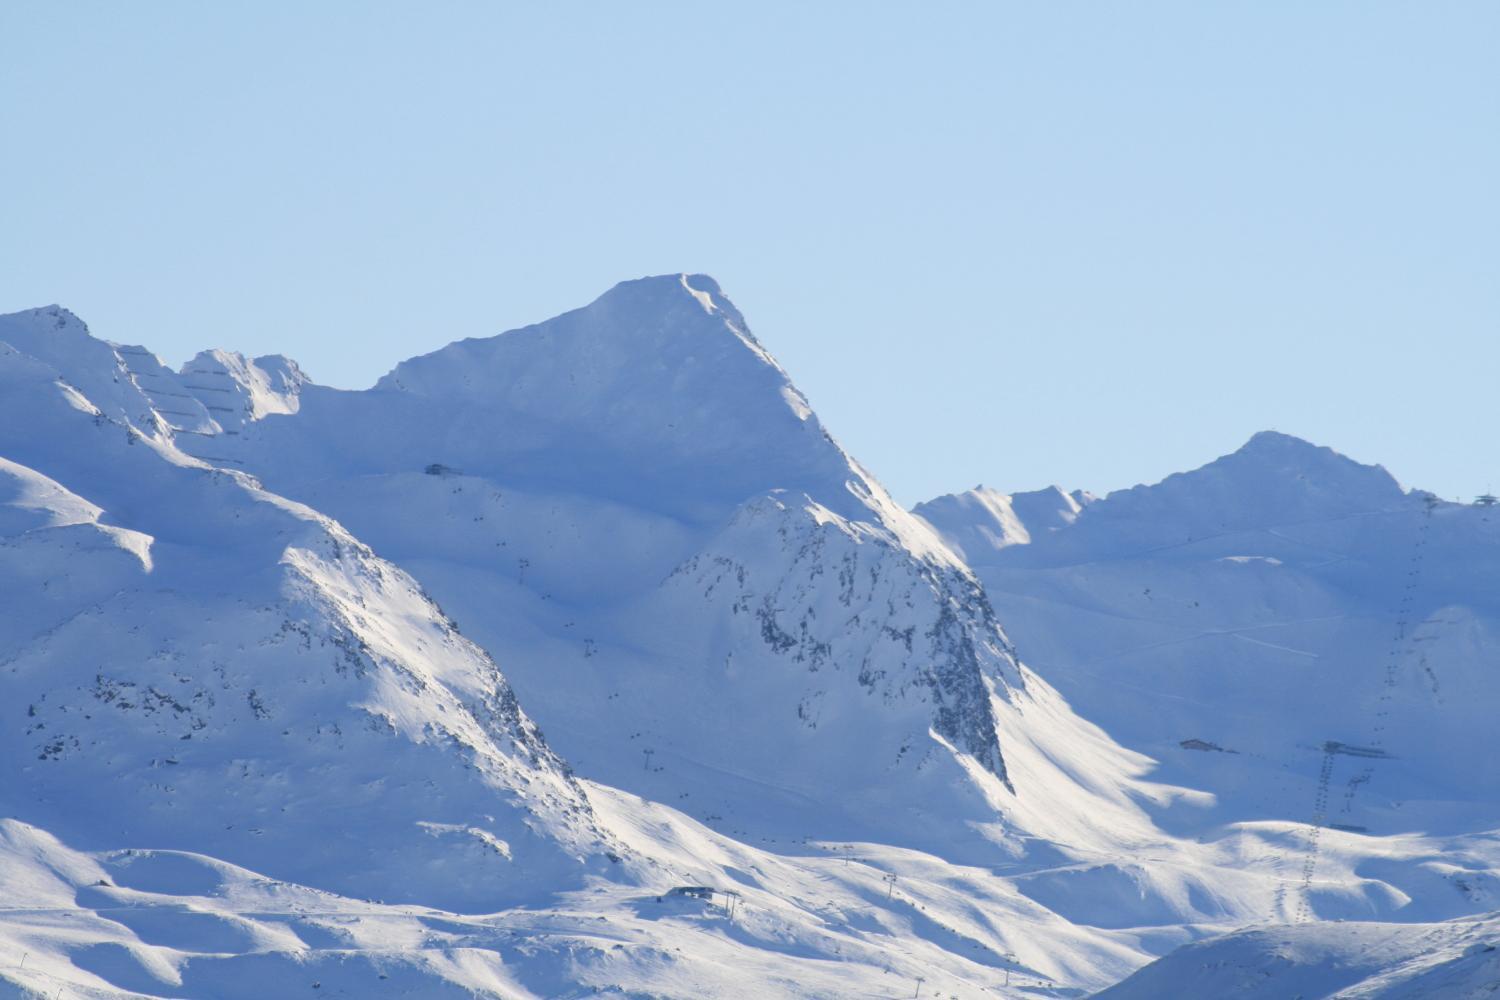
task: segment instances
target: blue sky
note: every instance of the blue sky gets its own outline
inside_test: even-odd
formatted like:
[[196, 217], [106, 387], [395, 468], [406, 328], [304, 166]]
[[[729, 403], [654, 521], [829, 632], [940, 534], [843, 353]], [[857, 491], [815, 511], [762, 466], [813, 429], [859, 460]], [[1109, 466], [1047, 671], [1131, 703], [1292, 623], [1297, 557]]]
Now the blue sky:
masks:
[[773, 4], [55, 4], [17, 0], [0, 12], [0, 312], [56, 301], [75, 309], [101, 337], [147, 344], [176, 364], [203, 346], [292, 354], [320, 382], [364, 387], [401, 359], [462, 337], [492, 334], [583, 304], [621, 278], [683, 270], [713, 273], [845, 445], [907, 502], [967, 486], [1120, 488], [1202, 463], [1273, 427], [1388, 466], [1404, 482], [1452, 496], [1500, 486], [1495, 386], [1500, 360], [1500, 6], [1491, 3]]

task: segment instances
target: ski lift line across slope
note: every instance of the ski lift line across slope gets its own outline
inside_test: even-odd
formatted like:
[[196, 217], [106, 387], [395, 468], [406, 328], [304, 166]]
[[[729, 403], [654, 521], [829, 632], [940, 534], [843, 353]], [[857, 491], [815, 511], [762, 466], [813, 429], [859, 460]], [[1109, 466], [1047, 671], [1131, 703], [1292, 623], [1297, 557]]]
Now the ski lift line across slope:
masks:
[[[1422, 511], [1409, 563], [1413, 568], [1408, 572], [1395, 613], [1395, 629], [1385, 663], [1382, 687], [1377, 702], [1369, 746], [1358, 746], [1330, 740], [1323, 745], [1311, 819], [1308, 825], [1307, 844], [1302, 870], [1301, 895], [1297, 912], [1297, 922], [1305, 922], [1313, 918], [1311, 899], [1312, 886], [1321, 849], [1322, 831], [1328, 825], [1329, 789], [1337, 755], [1343, 755], [1375, 760], [1391, 758], [1385, 747], [1387, 720], [1403, 662], [1417, 651], [1415, 635], [1409, 637], [1407, 630], [1414, 596], [1421, 582], [1426, 546], [1436, 504], [1429, 498]], [[1373, 774], [1373, 764], [1368, 764], [1350, 779], [1344, 798], [1343, 812], [1351, 812], [1355, 795]], [[1349, 824], [1336, 824], [1347, 832], [1366, 832], [1366, 827]], [[1420, 662], [1426, 664], [1424, 653]]]

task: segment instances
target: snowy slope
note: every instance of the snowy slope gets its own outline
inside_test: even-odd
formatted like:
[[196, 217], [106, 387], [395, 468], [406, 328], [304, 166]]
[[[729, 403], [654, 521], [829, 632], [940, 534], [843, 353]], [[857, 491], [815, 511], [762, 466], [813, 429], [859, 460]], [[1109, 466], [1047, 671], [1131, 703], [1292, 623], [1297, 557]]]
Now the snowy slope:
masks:
[[[1099, 913], [1098, 890], [1113, 900], [1108, 927], [1167, 926], [1264, 918], [1280, 911], [1274, 871], [1228, 875], [1229, 886], [1212, 888], [1219, 850], [1173, 839], [1154, 827], [1146, 809], [1202, 798], [1146, 779], [1150, 761], [1120, 749], [1016, 660], [974, 575], [924, 520], [900, 511], [879, 484], [838, 446], [717, 286], [704, 276], [671, 275], [620, 284], [589, 306], [536, 326], [458, 344], [401, 365], [370, 392], [303, 388], [296, 415], [266, 417], [229, 442], [213, 442], [276, 490], [329, 513], [417, 578], [500, 663], [553, 743], [584, 776], [673, 805], [720, 831], [762, 846], [863, 840], [930, 852], [952, 862], [1027, 873], [1027, 891], [1068, 915]], [[1157, 860], [1148, 874], [1127, 857], [1145, 849]], [[1047, 515], [1024, 502], [1020, 507], [1042, 532]]]
[[923, 848], [971, 835], [966, 825], [914, 824], [914, 811], [936, 810], [980, 824], [995, 819], [995, 799], [1012, 795], [991, 697], [1009, 698], [1022, 676], [974, 578], [921, 521], [906, 513], [829, 437], [802, 397], [709, 278], [675, 275], [623, 283], [587, 307], [534, 327], [458, 344], [402, 364], [370, 392], [304, 389], [296, 416], [262, 420], [230, 445], [230, 453], [274, 488], [330, 513], [415, 575], [507, 669], [528, 708], [582, 773], [682, 806], [723, 828], [783, 840], [928, 828]]
[[[0, 972], [24, 996], [68, 984], [82, 995], [254, 995], [312, 988], [351, 995], [812, 996], [941, 994], [1068, 995], [1101, 988], [1181, 944], [1246, 925], [1327, 917], [1438, 921], [1500, 906], [1500, 848], [1489, 759], [1472, 754], [1490, 691], [1492, 540], [1487, 512], [1404, 493], [1384, 472], [1273, 434], [1202, 470], [1113, 496], [974, 490], [905, 511], [836, 442], [710, 278], [673, 275], [626, 283], [558, 319], [406, 361], [370, 391], [345, 392], [312, 385], [291, 361], [207, 350], [174, 372], [145, 349], [100, 341], [58, 307], [0, 318], [0, 681], [9, 706], [0, 787], [0, 946], [40, 964]], [[713, 903], [665, 895], [681, 884], [719, 889]]]
[[130, 840], [197, 850], [342, 893], [376, 889], [397, 898], [418, 893], [454, 906], [479, 906], [545, 889], [610, 863], [582, 792], [519, 708], [503, 677], [483, 652], [457, 634], [415, 583], [324, 517], [268, 493], [241, 475], [210, 468], [96, 407], [71, 386], [90, 379], [0, 346], [0, 570], [7, 596], [0, 608], [0, 678], [6, 709], [0, 810], [90, 847]]
[[1500, 917], [1491, 915], [1436, 924], [1327, 923], [1247, 930], [1187, 946], [1135, 974], [1122, 983], [1097, 995], [1100, 1000], [1157, 1000], [1164, 997], [1232, 997], [1247, 1000], [1282, 1000], [1291, 996], [1309, 1000], [1417, 1000], [1491, 997], [1500, 987]]
[[[1488, 508], [1441, 502], [1402, 489], [1386, 472], [1285, 435], [1266, 433], [1201, 469], [1114, 494], [1086, 506], [1069, 524], [1019, 543], [966, 552], [1024, 657], [1085, 715], [1122, 742], [1160, 762], [1152, 777], [1214, 793], [1214, 808], [1156, 812], [1157, 821], [1180, 833], [1214, 837], [1229, 823], [1297, 820], [1305, 824], [1303, 846], [1280, 855], [1319, 913], [1410, 918], [1444, 917], [1486, 907], [1494, 875], [1456, 870], [1446, 884], [1426, 892], [1419, 868], [1384, 864], [1385, 838], [1419, 832], [1456, 837], [1500, 827], [1500, 770], [1486, 746], [1500, 679], [1493, 667], [1500, 617], [1493, 581], [1500, 575], [1500, 519]], [[1389, 902], [1368, 901], [1351, 909], [1326, 881], [1357, 870], [1379, 874], [1399, 889]], [[971, 510], [967, 519], [933, 521], [956, 541], [990, 523], [974, 505], [950, 498], [922, 509]], [[1354, 840], [1348, 866], [1325, 851], [1331, 838]]]
[[[670, 809], [596, 786], [586, 786], [603, 822], [620, 831], [631, 853], [654, 852], [656, 862], [642, 881], [597, 880], [538, 905], [478, 914], [340, 896], [260, 874], [199, 853], [137, 848], [81, 853], [33, 826], [0, 820], [0, 882], [7, 894], [0, 909], [0, 996], [115, 998], [127, 996], [241, 998], [277, 996], [558, 998], [591, 996], [829, 998], [911, 995], [921, 980], [924, 996], [1057, 997], [1105, 986], [1141, 963], [1127, 936], [1071, 927], [987, 872], [955, 868], [929, 856], [863, 844], [858, 851], [780, 857], [721, 838]], [[720, 893], [713, 902], [667, 895], [683, 883], [735, 890], [732, 913]]]
[[[925, 987], [963, 996], [1013, 980], [1009, 995], [1106, 986], [1162, 947], [1135, 932], [1073, 927], [996, 870], [1036, 852], [1015, 829], [1060, 824], [1103, 844], [1111, 821], [1155, 837], [1131, 794], [1090, 764], [1104, 761], [1128, 780], [1140, 764], [1074, 716], [1014, 661], [968, 570], [831, 443], [753, 340], [727, 326], [779, 402], [755, 419], [791, 414], [779, 446], [808, 448], [780, 485], [728, 502], [707, 487], [664, 514], [599, 495], [514, 489], [450, 467], [333, 478], [321, 488], [392, 502], [350, 509], [423, 575], [421, 585], [335, 522], [244, 473], [276, 443], [256, 432], [359, 396], [308, 387], [291, 366], [205, 353], [174, 373], [143, 350], [97, 341], [65, 310], [0, 317], [0, 683], [8, 709], [0, 790], [0, 943], [17, 964], [0, 967], [16, 994], [251, 996], [313, 988], [354, 995], [562, 996], [624, 990], [651, 996], [838, 996]], [[495, 650], [512, 650], [570, 741], [597, 752], [590, 774], [625, 774], [665, 804], [576, 778], [527, 718], [496, 665], [427, 596], [442, 583], [459, 603], [497, 597], [462, 614]], [[1031, 711], [1048, 721], [1017, 740], [1013, 764], [1035, 788], [1070, 789], [1069, 767], [1096, 775], [1076, 792], [1099, 816], [1041, 797], [1017, 806], [996, 729]], [[685, 883], [736, 891], [735, 913], [663, 893]], [[296, 483], [283, 472], [341, 444], [318, 440], [254, 471]], [[393, 436], [414, 414], [390, 388], [375, 393]], [[693, 671], [740, 654], [739, 685]], [[639, 768], [630, 726], [656, 737], [658, 758]], [[753, 846], [688, 818], [686, 810], [724, 829], [759, 823]], [[559, 485], [589, 485], [569, 463], [538, 466]], [[243, 404], [232, 419], [216, 409], [208, 375]], [[956, 845], [981, 864], [923, 852], [923, 845]], [[508, 546], [529, 545], [532, 559], [486, 562]], [[639, 669], [641, 691], [622, 698], [622, 672]], [[577, 535], [539, 546], [572, 515]], [[809, 685], [831, 692], [812, 718]], [[676, 286], [703, 315], [714, 315], [680, 279]], [[504, 428], [503, 413], [458, 416]], [[636, 548], [617, 566], [615, 542]], [[711, 463], [681, 481], [718, 475]], [[486, 535], [488, 520], [518, 522]]]

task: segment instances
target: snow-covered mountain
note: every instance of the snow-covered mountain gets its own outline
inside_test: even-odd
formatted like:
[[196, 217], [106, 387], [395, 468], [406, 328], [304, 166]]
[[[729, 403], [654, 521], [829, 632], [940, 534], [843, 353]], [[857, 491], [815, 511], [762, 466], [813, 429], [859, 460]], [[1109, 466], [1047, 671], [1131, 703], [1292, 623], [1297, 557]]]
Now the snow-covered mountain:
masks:
[[[1500, 516], [1490, 507], [1452, 503], [1402, 489], [1388, 473], [1285, 435], [1263, 432], [1237, 451], [1203, 468], [1096, 500], [1064, 526], [1021, 545], [995, 546], [968, 556], [1026, 660], [1045, 673], [1079, 711], [1131, 747], [1160, 760], [1162, 778], [1215, 792], [1217, 809], [1192, 815], [1192, 824], [1325, 813], [1328, 823], [1380, 833], [1416, 830], [1466, 832], [1500, 825], [1500, 763], [1472, 750], [1500, 693], [1494, 650], [1500, 631]], [[984, 519], [936, 522], [951, 539]], [[1324, 809], [1317, 787], [1324, 756], [1332, 756]]]
[[[1450, 503], [1400, 486], [1387, 472], [1283, 434], [1267, 432], [1203, 468], [1095, 500], [1041, 532], [1000, 532], [993, 495], [972, 493], [945, 497], [917, 508], [974, 567], [1024, 659], [1047, 677], [1077, 710], [1125, 744], [1159, 762], [1152, 777], [1213, 793], [1210, 805], [1152, 811], [1157, 823], [1177, 834], [1223, 843], [1242, 837], [1284, 880], [1285, 919], [1435, 920], [1482, 912], [1500, 905], [1500, 771], [1488, 747], [1491, 709], [1500, 701], [1500, 674], [1494, 670], [1500, 618], [1493, 581], [1500, 578], [1500, 518], [1491, 506]], [[1383, 944], [1465, 936], [1468, 923], [1411, 933], [1393, 925], [1338, 925], [1325, 931], [1242, 936], [1183, 950], [1108, 995], [1322, 996], [1330, 965], [1351, 973], [1327, 995], [1436, 995], [1430, 978], [1397, 988], [1428, 965], [1382, 954]], [[1285, 961], [1306, 947], [1312, 958]]]
[[[534, 327], [461, 343], [404, 363], [367, 393], [304, 388], [295, 417], [260, 421], [232, 439], [203, 443], [258, 474], [271, 488], [325, 511], [407, 569], [500, 661], [554, 743], [586, 774], [678, 806], [721, 829], [774, 842], [900, 833], [908, 844], [953, 852], [966, 843], [980, 861], [1008, 838], [997, 816], [1016, 795], [995, 707], [1025, 691], [1023, 676], [974, 576], [922, 521], [907, 513], [828, 435], [803, 398], [710, 278], [674, 275], [623, 283], [587, 307]], [[922, 822], [934, 812], [953, 822]]]
[[[1077, 718], [1015, 661], [971, 571], [836, 446], [711, 282], [675, 276], [624, 285], [586, 311], [408, 363], [368, 394], [313, 387], [290, 362], [207, 351], [174, 372], [144, 349], [102, 341], [58, 307], [0, 318], [1, 579], [0, 680], [10, 712], [0, 793], [4, 947], [23, 960], [0, 974], [22, 996], [65, 988], [80, 995], [262, 996], [293, 984], [371, 995], [406, 989], [539, 997], [625, 988], [649, 996], [843, 996], [852, 984], [916, 983], [965, 991], [994, 984], [1103, 986], [1150, 957], [1137, 935], [1072, 926], [995, 870], [1030, 858], [1036, 829], [1061, 823], [1106, 845], [1117, 828], [1151, 830], [1126, 788], [1141, 763]], [[550, 744], [529, 719], [534, 701], [560, 735]], [[714, 887], [716, 904], [667, 891], [683, 884]], [[1058, 810], [1061, 788], [1097, 808]]]
[[[505, 668], [522, 702], [580, 774], [676, 807], [724, 833], [761, 846], [870, 840], [929, 852], [955, 863], [1027, 872], [1023, 891], [1066, 916], [1122, 927], [1248, 919], [1278, 912], [1273, 872], [1229, 876], [1234, 888], [1209, 888], [1221, 848], [1175, 841], [1151, 823], [1144, 801], [1163, 809], [1198, 794], [1145, 780], [1149, 761], [1121, 749], [1016, 660], [972, 571], [923, 519], [907, 514], [829, 435], [711, 278], [671, 275], [620, 284], [589, 306], [537, 326], [454, 345], [404, 364], [366, 393], [304, 387], [296, 415], [268, 418], [213, 446], [277, 490], [330, 514], [416, 577]], [[1160, 861], [1148, 874], [1119, 845], [1151, 849]], [[1044, 531], [1042, 504], [1019, 506]]]
[[[112, 359], [63, 312], [0, 321], [0, 576], [7, 582], [0, 612], [0, 676], [8, 720], [0, 730], [7, 770], [0, 791], [3, 815], [39, 825], [85, 848], [132, 842], [200, 851], [281, 877], [343, 893], [427, 899], [451, 907], [483, 906], [576, 882], [584, 871], [609, 866], [609, 848], [576, 781], [522, 712], [504, 678], [484, 651], [460, 636], [414, 582], [324, 516], [265, 491], [247, 476], [198, 462], [177, 449], [117, 354]], [[68, 338], [86, 349], [84, 366], [58, 346]], [[110, 408], [96, 406], [77, 386], [89, 384]], [[66, 374], [37, 355], [68, 361]]]
[[0, 950], [28, 957], [0, 977], [18, 995], [266, 996], [313, 988], [350, 995], [640, 996], [1069, 995], [1106, 986], [1176, 946], [1248, 924], [1339, 916], [1408, 921], [1463, 917], [1491, 907], [1500, 861], [1490, 763], [1463, 756], [1485, 733], [1493, 542], [1488, 512], [1404, 492], [1383, 472], [1275, 434], [1201, 470], [1105, 498], [1054, 489], [1016, 495], [981, 488], [905, 510], [836, 442], [714, 281], [696, 274], [625, 281], [588, 306], [541, 324], [414, 357], [365, 392], [316, 386], [289, 360], [206, 350], [175, 371], [144, 348], [102, 341], [57, 306], [0, 318], [0, 688], [12, 720], [0, 729]]

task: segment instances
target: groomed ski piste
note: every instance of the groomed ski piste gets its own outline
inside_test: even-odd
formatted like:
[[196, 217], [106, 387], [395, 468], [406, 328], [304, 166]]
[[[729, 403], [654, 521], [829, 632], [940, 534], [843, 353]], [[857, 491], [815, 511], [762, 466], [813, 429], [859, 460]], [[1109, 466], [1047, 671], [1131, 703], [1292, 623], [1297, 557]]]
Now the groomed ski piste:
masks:
[[1496, 528], [1489, 506], [1440, 501], [1328, 450], [1270, 433], [1201, 470], [1099, 499], [1081, 491], [958, 494], [906, 511], [839, 445], [711, 278], [671, 275], [624, 283], [573, 314], [404, 362], [370, 391], [318, 387], [289, 360], [206, 351], [174, 371], [145, 348], [102, 340], [58, 306], [0, 317], [0, 742], [0, 996], [904, 997], [1053, 996], [1432, 996], [1436, 981], [1482, 988], [1500, 855], [1499, 770], [1486, 749], [1495, 696]]

